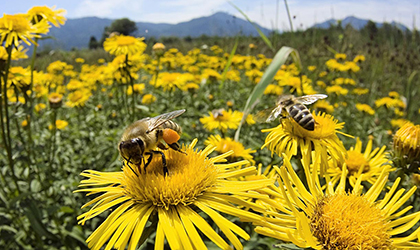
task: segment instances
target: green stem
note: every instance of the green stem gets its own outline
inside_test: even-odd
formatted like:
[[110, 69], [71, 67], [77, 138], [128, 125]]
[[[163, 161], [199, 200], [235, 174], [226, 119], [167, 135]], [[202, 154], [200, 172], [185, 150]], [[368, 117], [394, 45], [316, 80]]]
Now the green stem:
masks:
[[[37, 46], [34, 46], [31, 61], [30, 67], [31, 73], [30, 85], [29, 86], [30, 96], [27, 96], [24, 92], [25, 97], [28, 97], [27, 100], [29, 104], [27, 111], [27, 117], [26, 119], [28, 123], [27, 127], [28, 137], [28, 156], [30, 165], [32, 165], [32, 150], [33, 146], [32, 127], [32, 120], [31, 118], [33, 113], [33, 109], [34, 105], [33, 106], [34, 96], [33, 90], [34, 76], [34, 68], [35, 60], [36, 56]], [[39, 37], [35, 39], [35, 44], [38, 44]]]
[[287, 2], [287, 0], [284, 0], [288, 16], [291, 30], [292, 34], [293, 32], [293, 26], [291, 17]]
[[133, 95], [132, 104], [132, 114], [130, 115], [134, 116], [135, 114], [136, 97], [136, 94], [134, 90], [134, 81], [133, 77], [132, 77], [128, 66], [129, 64], [128, 57], [128, 53], [126, 56], [126, 65], [125, 69], [127, 73], [130, 80], [130, 84], [132, 89], [132, 97]]
[[50, 152], [49, 169], [49, 171], [52, 171], [53, 162], [55, 153], [55, 149], [56, 133], [56, 124], [57, 110], [55, 109], [53, 109], [52, 118], [51, 116], [52, 128], [51, 141]]
[[14, 162], [13, 158], [11, 141], [10, 130], [10, 119], [8, 109], [7, 85], [9, 69], [10, 68], [11, 60], [13, 45], [6, 48], [7, 54], [8, 52], [8, 57], [5, 70], [5, 74], [3, 76], [4, 81], [3, 90], [4, 104], [5, 112], [4, 116], [6, 124], [5, 123], [6, 132], [5, 141], [7, 141], [6, 147], [8, 158], [10, 168], [13, 180], [16, 186], [19, 195], [20, 191], [18, 184], [18, 180], [15, 173], [14, 166]]
[[156, 88], [156, 85], [159, 73], [160, 67], [159, 68], [160, 64], [160, 56], [158, 56], [157, 60], [157, 64], [155, 78], [154, 85]]

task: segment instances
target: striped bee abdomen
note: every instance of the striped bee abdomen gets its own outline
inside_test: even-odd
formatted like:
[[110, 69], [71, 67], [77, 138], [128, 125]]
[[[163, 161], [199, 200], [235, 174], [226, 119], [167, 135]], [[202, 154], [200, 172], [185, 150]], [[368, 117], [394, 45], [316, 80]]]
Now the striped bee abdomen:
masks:
[[295, 104], [287, 107], [286, 108], [286, 109], [291, 117], [302, 127], [307, 130], [312, 131], [314, 130], [315, 126], [315, 121], [311, 113], [310, 112], [307, 107], [302, 104], [298, 103]]
[[183, 133], [182, 132], [182, 130], [180, 126], [176, 123], [170, 120], [169, 120], [165, 122], [160, 126], [164, 129], [167, 128], [171, 129], [175, 131], [179, 134]]

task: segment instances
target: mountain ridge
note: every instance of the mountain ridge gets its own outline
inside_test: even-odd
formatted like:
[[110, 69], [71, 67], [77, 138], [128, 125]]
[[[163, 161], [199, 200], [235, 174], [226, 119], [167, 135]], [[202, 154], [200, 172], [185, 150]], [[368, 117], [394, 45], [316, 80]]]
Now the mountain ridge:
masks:
[[[258, 36], [258, 32], [252, 24], [245, 20], [229, 14], [225, 12], [217, 12], [209, 16], [195, 18], [188, 21], [182, 22], [176, 24], [141, 22], [136, 22], [137, 30], [132, 35], [146, 38], [153, 37], [159, 38], [164, 36], [191, 37], [198, 37], [202, 35], [215, 36], [234, 36], [238, 34], [249, 36]], [[105, 18], [93, 17], [82, 17], [84, 18], [68, 19], [65, 25], [61, 26], [60, 28], [52, 27], [49, 34], [56, 38], [53, 40], [48, 40], [40, 42], [41, 47], [47, 45], [53, 48], [58, 48], [68, 50], [75, 48], [87, 48], [91, 36], [93, 36], [98, 40], [100, 40], [105, 27], [110, 25], [114, 20]], [[257, 24], [256, 24], [263, 33], [267, 35], [272, 31]]]
[[[153, 37], [157, 38], [165, 36], [188, 37], [198, 37], [202, 35], [213, 36], [234, 36], [239, 34], [249, 36], [257, 36], [259, 35], [253, 24], [243, 19], [224, 12], [217, 12], [211, 15], [195, 18], [188, 21], [182, 22], [176, 24], [162, 23], [136, 22], [137, 31], [132, 34], [135, 36], [148, 38]], [[111, 25], [114, 19], [95, 17], [82, 17], [82, 18], [67, 19], [67, 23], [59, 28], [55, 27], [51, 28], [49, 35], [54, 37], [54, 39], [40, 41], [41, 48], [46, 47], [52, 49], [60, 49], [69, 50], [75, 48], [79, 49], [88, 47], [91, 36], [94, 36], [98, 41], [101, 39], [104, 28]], [[342, 27], [350, 25], [359, 30], [365, 26], [369, 20], [358, 18], [354, 16], [350, 16], [341, 20]], [[330, 19], [323, 22], [315, 24], [310, 28], [319, 28], [326, 29], [333, 25], [338, 25], [338, 20], [334, 19]], [[408, 30], [407, 26], [394, 22], [389, 23], [404, 31]], [[273, 31], [263, 27], [254, 22], [254, 24], [266, 35]], [[384, 23], [374, 22], [379, 29]]]
[[[359, 30], [363, 28], [369, 21], [369, 19], [364, 19], [358, 18], [354, 16], [349, 16], [343, 19], [330, 19], [320, 23], [316, 23], [316, 24], [312, 26], [312, 28], [316, 28], [327, 29], [331, 26], [334, 25], [338, 25], [338, 21], [340, 20], [341, 22], [341, 27], [345, 27], [348, 25], [350, 25], [357, 30]], [[393, 21], [389, 24], [398, 28], [402, 30], [403, 31], [410, 30], [404, 25]], [[384, 23], [374, 22], [377, 27], [378, 28], [382, 27]]]

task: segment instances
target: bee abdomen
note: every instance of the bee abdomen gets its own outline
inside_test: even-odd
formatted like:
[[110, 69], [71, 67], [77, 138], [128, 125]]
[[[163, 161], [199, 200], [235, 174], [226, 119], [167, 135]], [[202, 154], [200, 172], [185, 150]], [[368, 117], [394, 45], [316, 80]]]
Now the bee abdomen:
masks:
[[315, 127], [315, 122], [313, 117], [308, 108], [302, 104], [296, 104], [289, 107], [288, 111], [289, 113], [292, 118], [302, 127], [307, 130], [313, 131]]
[[182, 132], [182, 130], [180, 126], [176, 123], [170, 120], [167, 121], [161, 125], [163, 129], [167, 128], [171, 129], [175, 131], [179, 134], [183, 133]]

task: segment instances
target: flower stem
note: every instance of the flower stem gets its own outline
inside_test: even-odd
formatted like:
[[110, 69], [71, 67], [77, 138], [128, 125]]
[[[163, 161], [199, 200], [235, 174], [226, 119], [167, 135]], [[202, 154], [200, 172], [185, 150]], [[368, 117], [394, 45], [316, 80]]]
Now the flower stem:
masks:
[[53, 109], [53, 112], [51, 117], [52, 127], [51, 139], [50, 154], [49, 167], [49, 171], [52, 171], [53, 162], [55, 154], [55, 150], [56, 132], [56, 123], [57, 113], [56, 109]]
[[[33, 141], [31, 125], [32, 121], [31, 116], [32, 118], [33, 110], [33, 103], [34, 99], [33, 97], [34, 93], [33, 92], [34, 72], [34, 68], [35, 60], [36, 56], [37, 46], [34, 46], [31, 61], [30, 67], [31, 75], [29, 89], [30, 93], [28, 97], [25, 92], [24, 94], [26, 98], [27, 96], [27, 100], [29, 104], [26, 115], [27, 117], [26, 119], [28, 123], [27, 127], [28, 139], [28, 150], [27, 152], [30, 165], [32, 165], [32, 155]], [[39, 38], [35, 38], [35, 44], [39, 44], [38, 43]]]
[[[4, 126], [5, 128], [5, 132], [3, 138], [7, 153], [8, 157], [9, 165], [14, 183], [19, 195], [20, 191], [18, 184], [18, 180], [15, 173], [14, 166], [14, 162], [13, 158], [11, 141], [10, 130], [10, 119], [8, 109], [7, 85], [9, 69], [10, 68], [11, 60], [13, 45], [12, 45], [8, 47], [7, 46], [6, 50], [8, 54], [8, 57], [3, 77], [3, 91], [2, 95], [4, 98], [4, 110], [5, 112], [3, 117], [3, 113], [1, 118], [2, 120], [2, 130]], [[3, 124], [3, 119], [5, 119], [5, 127]]]

